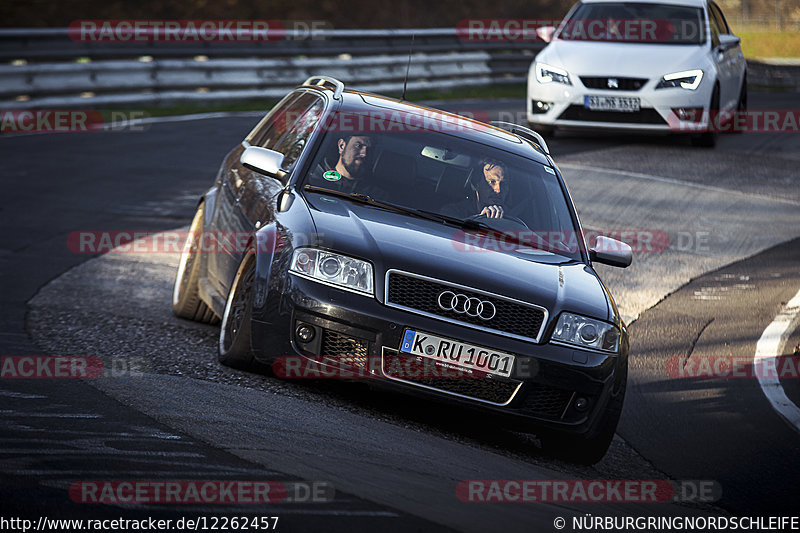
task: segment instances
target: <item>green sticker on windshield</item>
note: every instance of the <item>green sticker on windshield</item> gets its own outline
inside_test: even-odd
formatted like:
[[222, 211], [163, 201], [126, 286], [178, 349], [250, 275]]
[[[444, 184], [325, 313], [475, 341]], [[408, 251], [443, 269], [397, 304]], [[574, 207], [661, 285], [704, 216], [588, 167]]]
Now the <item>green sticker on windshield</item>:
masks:
[[330, 181], [336, 181], [340, 180], [342, 176], [339, 172], [333, 170], [329, 170], [324, 173], [323, 176], [324, 179]]

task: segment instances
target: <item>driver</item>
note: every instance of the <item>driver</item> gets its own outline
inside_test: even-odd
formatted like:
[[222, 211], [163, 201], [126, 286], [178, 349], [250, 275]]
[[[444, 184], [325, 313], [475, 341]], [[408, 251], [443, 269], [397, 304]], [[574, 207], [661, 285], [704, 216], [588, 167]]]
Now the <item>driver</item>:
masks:
[[338, 160], [334, 162], [326, 157], [317, 166], [312, 173], [314, 181], [323, 183], [325, 188], [349, 192], [364, 188], [364, 181], [368, 181], [370, 172], [369, 168], [374, 149], [374, 141], [370, 136], [362, 135], [347, 135], [336, 138], [336, 146], [338, 153]]
[[470, 180], [475, 193], [474, 197], [469, 198], [462, 202], [445, 206], [444, 212], [449, 215], [464, 218], [475, 216], [484, 216], [488, 218], [503, 218], [509, 198], [505, 164], [501, 161], [489, 158], [485, 158], [480, 161], [475, 173], [476, 177]]

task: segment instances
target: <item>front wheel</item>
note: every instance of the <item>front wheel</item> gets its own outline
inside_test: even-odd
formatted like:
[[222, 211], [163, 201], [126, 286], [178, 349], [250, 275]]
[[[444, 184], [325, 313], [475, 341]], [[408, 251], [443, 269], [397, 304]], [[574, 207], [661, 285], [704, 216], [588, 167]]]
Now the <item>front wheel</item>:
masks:
[[[738, 100], [736, 113], [738, 116], [742, 116], [746, 115], [747, 111], [747, 82], [746, 75], [742, 82], [742, 85], [740, 89], [739, 99]], [[743, 133], [744, 129], [742, 128], [735, 127], [735, 122], [731, 132], [738, 134]]]
[[716, 145], [718, 133], [716, 132], [719, 119], [719, 87], [715, 85], [709, 105], [708, 116], [708, 122], [707, 131], [702, 133], [696, 134], [691, 137], [691, 145], [698, 147], [712, 148]]
[[253, 364], [253, 357], [250, 339], [254, 281], [255, 277], [255, 254], [251, 251], [247, 251], [240, 264], [230, 289], [222, 319], [220, 333], [218, 351], [218, 360], [224, 365], [241, 369], [250, 368]]
[[200, 267], [200, 257], [198, 251], [198, 246], [203, 228], [204, 212], [204, 204], [200, 204], [194, 216], [185, 242], [182, 251], [174, 284], [172, 302], [172, 309], [174, 314], [179, 317], [200, 322], [209, 323], [216, 321], [217, 317], [207, 304], [200, 298], [198, 290], [198, 283]]

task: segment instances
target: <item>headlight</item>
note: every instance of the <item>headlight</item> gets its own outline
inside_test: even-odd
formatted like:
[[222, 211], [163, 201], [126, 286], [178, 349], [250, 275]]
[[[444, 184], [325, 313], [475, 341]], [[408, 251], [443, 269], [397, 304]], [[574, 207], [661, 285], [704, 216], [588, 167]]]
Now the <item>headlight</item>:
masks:
[[699, 85], [703, 76], [703, 70], [689, 70], [665, 75], [661, 80], [656, 87], [655, 89], [679, 87], [690, 90], [695, 90]]
[[543, 84], [552, 82], [563, 83], [561, 84], [572, 85], [567, 71], [559, 68], [550, 66], [542, 63], [536, 63], [535, 68], [536, 80]]
[[617, 353], [619, 349], [619, 330], [611, 324], [578, 315], [564, 312], [560, 315], [551, 340], [582, 347]]
[[290, 271], [310, 278], [335, 285], [358, 292], [373, 295], [373, 273], [371, 263], [330, 252], [308, 248], [298, 248], [293, 254]]

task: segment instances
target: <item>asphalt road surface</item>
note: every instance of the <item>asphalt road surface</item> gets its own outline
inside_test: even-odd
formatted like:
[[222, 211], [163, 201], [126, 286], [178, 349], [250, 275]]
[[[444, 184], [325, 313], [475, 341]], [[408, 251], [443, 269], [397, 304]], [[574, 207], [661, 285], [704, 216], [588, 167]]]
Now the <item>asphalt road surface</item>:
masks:
[[[0, 380], [0, 464], [2, 516], [103, 518], [255, 515], [280, 517], [279, 531], [349, 530], [355, 527], [392, 530], [552, 530], [555, 518], [586, 515], [708, 515], [796, 514], [794, 483], [800, 473], [798, 430], [776, 412], [755, 377], [674, 376], [675, 369], [697, 368], [698, 361], [722, 357], [737, 361], [752, 358], [762, 334], [800, 288], [800, 189], [796, 170], [800, 152], [800, 136], [786, 132], [724, 136], [715, 150], [694, 149], [680, 138], [559, 134], [549, 145], [566, 178], [583, 223], [588, 228], [664, 232], [670, 245], [637, 251], [632, 268], [600, 270], [631, 326], [632, 352], [628, 395], [618, 434], [607, 457], [593, 468], [576, 467], [542, 455], [533, 438], [442, 406], [349, 384], [288, 382], [220, 367], [214, 358], [217, 329], [174, 318], [168, 301], [177, 260], [174, 254], [111, 253], [98, 257], [73, 253], [65, 243], [72, 231], [168, 231], [188, 225], [197, 198], [210, 184], [223, 155], [244, 136], [259, 117], [250, 115], [149, 124], [144, 131], [0, 137], [4, 199], [0, 232], [1, 293], [0, 355], [94, 355], [119, 372], [90, 380]], [[572, 480], [576, 479], [703, 480], [713, 483], [720, 499], [712, 503], [477, 503], [458, 500], [455, 486], [467, 479]], [[256, 506], [246, 504], [180, 505], [75, 503], [69, 487], [86, 480], [269, 480], [300, 488], [315, 484], [335, 490], [333, 496]], [[523, 106], [521, 100], [446, 103], [454, 110], [481, 110], [505, 120]], [[798, 109], [799, 96], [753, 94], [751, 107]], [[800, 400], [796, 378], [780, 379], [788, 399]], [[780, 348], [789, 355], [799, 339], [796, 326]]]

